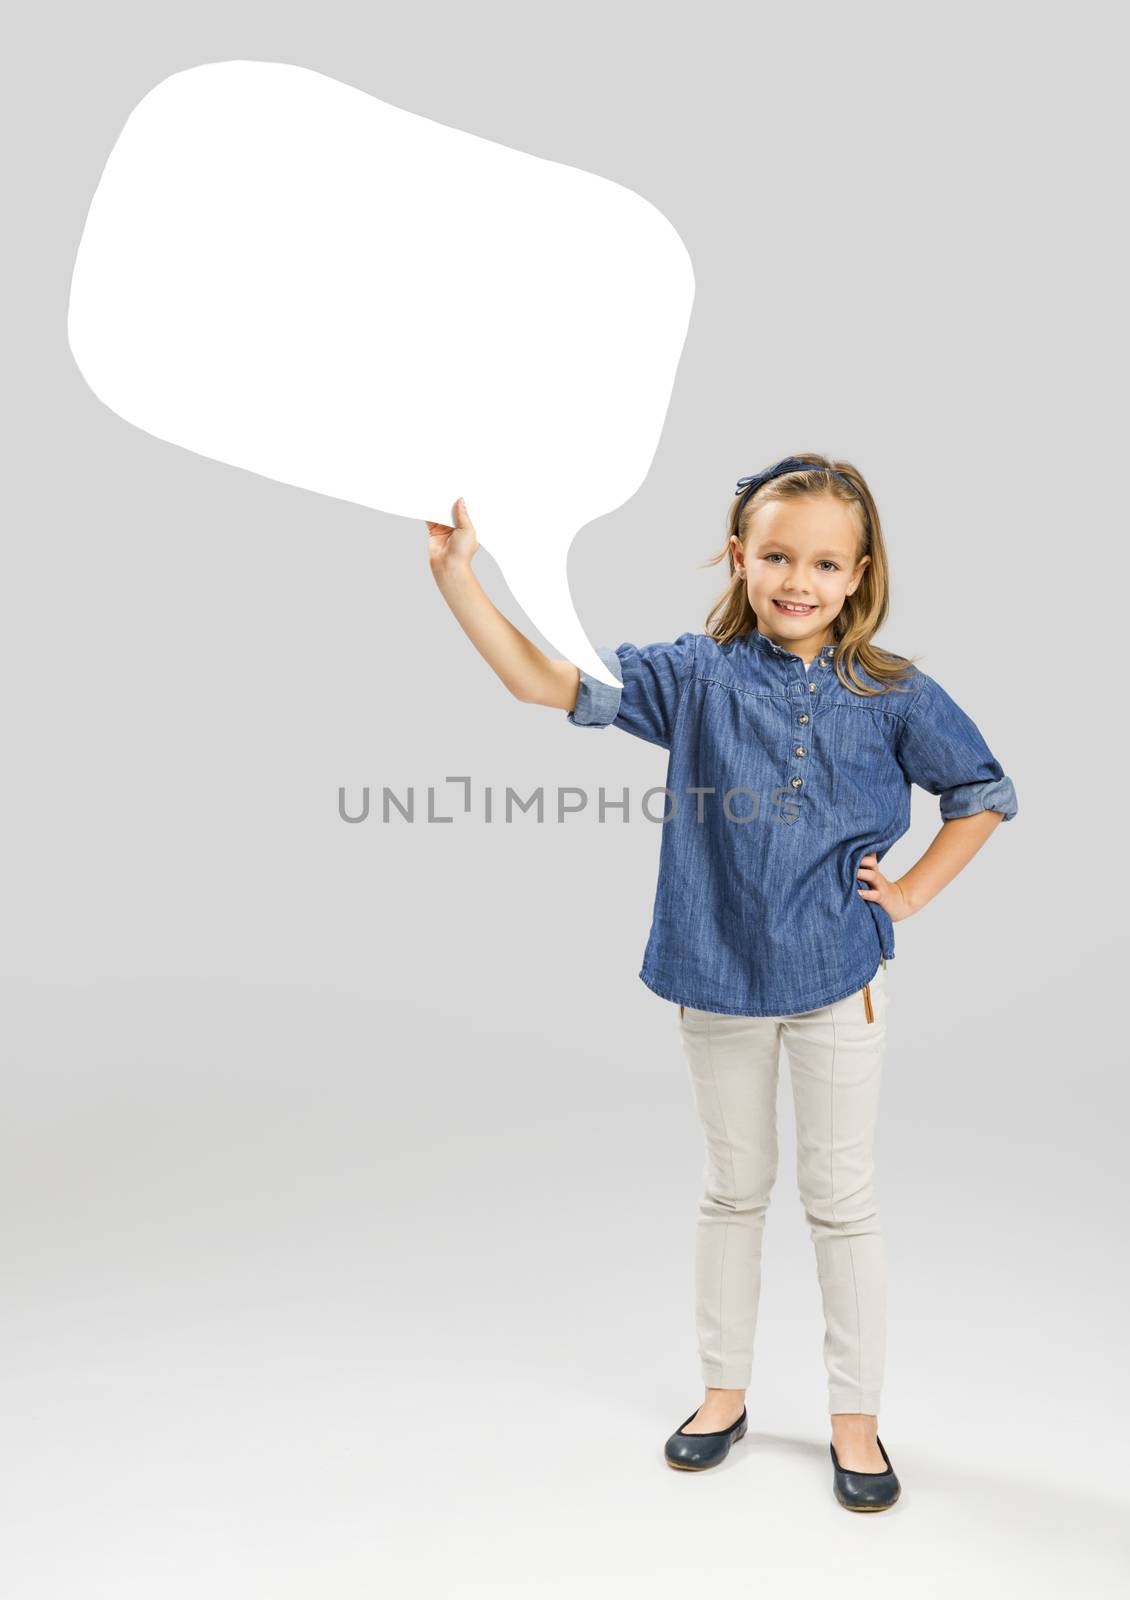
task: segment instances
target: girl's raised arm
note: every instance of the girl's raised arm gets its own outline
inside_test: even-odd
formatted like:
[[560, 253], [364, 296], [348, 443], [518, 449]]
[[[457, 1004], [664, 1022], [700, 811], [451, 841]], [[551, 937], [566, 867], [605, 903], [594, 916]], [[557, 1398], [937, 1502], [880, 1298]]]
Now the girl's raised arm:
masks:
[[576, 704], [580, 681], [579, 669], [572, 662], [550, 659], [498, 610], [482, 588], [470, 565], [480, 544], [462, 498], [453, 506], [454, 525], [427, 522], [430, 569], [437, 585], [468, 638], [513, 695], [522, 702], [544, 705], [572, 712]]

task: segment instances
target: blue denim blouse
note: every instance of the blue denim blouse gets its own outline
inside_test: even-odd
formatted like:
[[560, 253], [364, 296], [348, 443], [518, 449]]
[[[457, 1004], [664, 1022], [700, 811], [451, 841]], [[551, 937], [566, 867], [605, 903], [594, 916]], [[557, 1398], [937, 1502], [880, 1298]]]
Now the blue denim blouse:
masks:
[[[755, 630], [723, 644], [704, 634], [685, 633], [672, 642], [597, 651], [619, 682], [614, 688], [581, 671], [578, 698], [566, 720], [582, 728], [614, 726], [669, 751], [665, 796], [649, 805], [649, 815], [663, 817], [658, 880], [651, 928], [639, 977], [658, 996], [702, 1010], [752, 1016], [790, 1015], [820, 1008], [861, 989], [895, 950], [892, 919], [879, 905], [858, 895], [857, 868], [871, 851], [879, 861], [909, 827], [911, 783], [939, 797], [942, 821], [993, 809], [1009, 820], [1017, 814], [1016, 792], [973, 721], [931, 677], [915, 668], [903, 688], [867, 698], [842, 685], [833, 667], [834, 645], [824, 646], [807, 673], [801, 657]], [[879, 688], [879, 682], [858, 667], [860, 680]]]

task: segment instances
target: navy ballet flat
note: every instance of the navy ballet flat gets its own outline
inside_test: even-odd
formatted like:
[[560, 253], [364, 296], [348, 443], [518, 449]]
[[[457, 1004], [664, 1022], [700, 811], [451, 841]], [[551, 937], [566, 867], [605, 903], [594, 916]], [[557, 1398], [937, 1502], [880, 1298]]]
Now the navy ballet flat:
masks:
[[834, 1473], [833, 1489], [838, 1503], [849, 1510], [866, 1512], [886, 1509], [895, 1504], [901, 1494], [901, 1485], [881, 1440], [877, 1437], [876, 1442], [886, 1464], [886, 1469], [878, 1472], [864, 1472], [845, 1469], [840, 1465], [834, 1445], [830, 1444]]
[[682, 1470], [703, 1470], [720, 1464], [727, 1456], [732, 1445], [746, 1435], [748, 1424], [747, 1411], [744, 1406], [739, 1418], [728, 1429], [706, 1433], [685, 1434], [682, 1430], [697, 1414], [700, 1407], [696, 1408], [665, 1443], [665, 1458], [669, 1466]]

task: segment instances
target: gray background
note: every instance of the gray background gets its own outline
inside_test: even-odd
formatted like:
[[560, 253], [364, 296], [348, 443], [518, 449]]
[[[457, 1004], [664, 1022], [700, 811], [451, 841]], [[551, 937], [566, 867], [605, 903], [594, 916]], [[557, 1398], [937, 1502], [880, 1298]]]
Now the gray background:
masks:
[[[378, 1582], [447, 1595], [683, 1594], [688, 1583], [771, 1580], [795, 1593], [942, 1594], [1006, 1570], [1036, 1592], [1111, 1595], [1125, 1582], [1125, 975], [1122, 789], [1125, 664], [1124, 277], [1115, 7], [573, 5], [566, 10], [515, 6], [25, 6], [15, 18], [4, 98], [9, 164], [4, 585], [3, 1191], [4, 1589], [17, 1597], [370, 1595]], [[698, 300], [654, 471], [631, 502], [579, 535], [569, 563], [578, 609], [597, 645], [700, 631], [724, 570], [710, 567], [735, 477], [795, 448], [846, 455], [870, 478], [894, 566], [887, 645], [913, 655], [972, 713], [1017, 786], [1021, 811], [922, 915], [897, 927], [878, 1181], [891, 1261], [891, 1333], [881, 1432], [906, 1485], [901, 1507], [882, 1518], [848, 1518], [832, 1500], [817, 1280], [795, 1186], [790, 1098], [782, 1062], [782, 1165], [769, 1223], [748, 1441], [701, 1479], [665, 1469], [662, 1442], [702, 1397], [693, 1330], [691, 1251], [704, 1154], [672, 1008], [638, 982], [661, 837], [635, 800], [665, 777], [661, 750], [512, 700], [464, 637], [429, 578], [424, 525], [272, 483], [159, 442], [112, 415], [83, 385], [64, 338], [69, 278], [89, 199], [127, 113], [155, 82], [189, 64], [243, 57], [308, 65], [407, 109], [628, 185], [665, 210], [693, 253]], [[630, 788], [633, 821], [343, 825], [338, 786], [441, 786], [456, 773], [475, 786]], [[916, 791], [914, 828], [884, 863], [894, 875], [915, 861], [938, 827], [936, 800]], [[487, 553], [475, 565], [498, 605], [526, 629]]]

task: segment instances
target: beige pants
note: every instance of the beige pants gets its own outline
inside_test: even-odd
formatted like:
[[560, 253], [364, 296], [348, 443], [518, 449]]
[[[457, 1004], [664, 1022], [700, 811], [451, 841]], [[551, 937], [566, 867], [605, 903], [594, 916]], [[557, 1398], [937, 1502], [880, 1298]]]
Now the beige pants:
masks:
[[814, 1246], [825, 1319], [824, 1358], [829, 1388], [829, 1411], [878, 1414], [885, 1355], [886, 1311], [885, 1255], [874, 1185], [873, 1146], [887, 1024], [887, 967], [884, 961], [869, 984], [849, 997], [812, 1012], [780, 1017], [742, 1017], [681, 1007], [678, 1023], [708, 1150], [696, 1237], [696, 1310], [699, 1354], [707, 1387], [746, 1389], [750, 1382], [760, 1286], [763, 1231], [778, 1161], [776, 1114], [779, 1049], [783, 1040], [789, 1063], [796, 1118], [798, 1186]]

